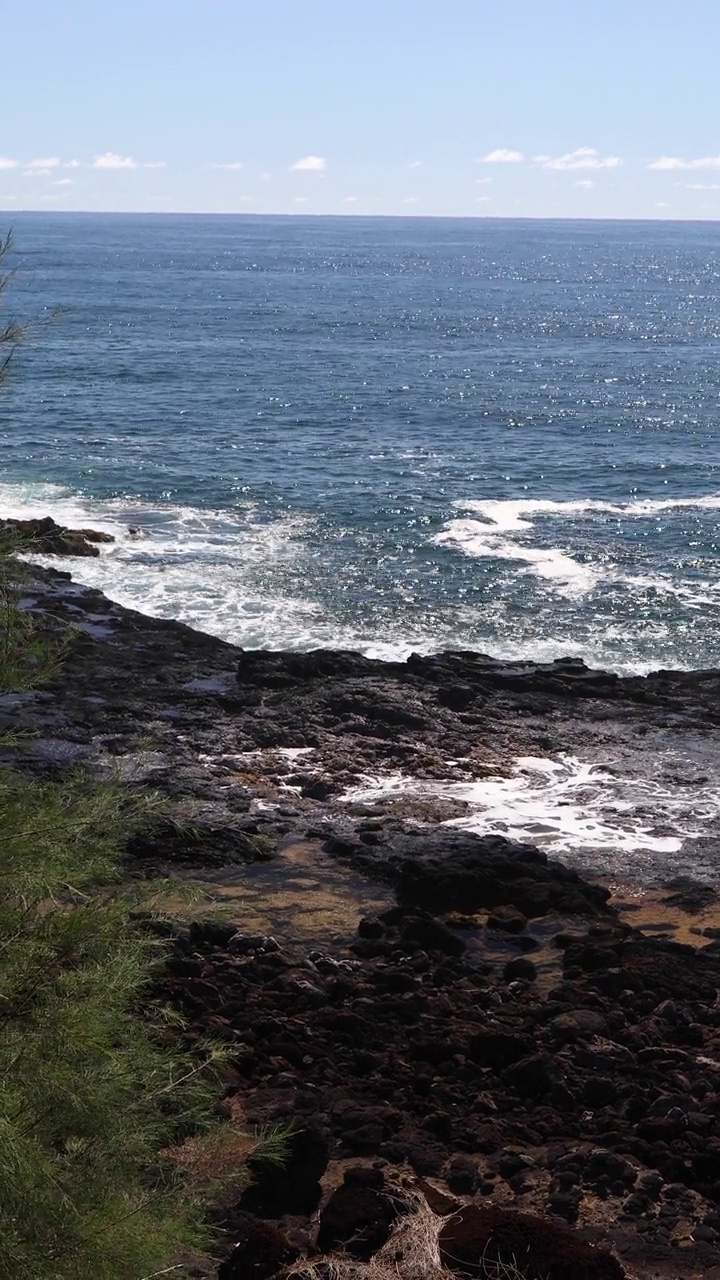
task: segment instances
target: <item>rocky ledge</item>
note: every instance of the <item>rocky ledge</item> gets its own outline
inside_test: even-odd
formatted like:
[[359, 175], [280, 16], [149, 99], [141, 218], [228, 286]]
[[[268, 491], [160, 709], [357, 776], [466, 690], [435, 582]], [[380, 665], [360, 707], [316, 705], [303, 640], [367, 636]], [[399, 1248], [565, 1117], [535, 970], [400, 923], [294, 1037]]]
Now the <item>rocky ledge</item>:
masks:
[[74, 529], [59, 525], [50, 517], [27, 519], [0, 519], [0, 535], [18, 542], [24, 549], [37, 554], [75, 557], [80, 556], [99, 556], [98, 544], [110, 543], [115, 540], [113, 536], [104, 532], [86, 528]]
[[[62, 671], [42, 690], [0, 701], [2, 723], [33, 730], [18, 757], [24, 767], [53, 775], [76, 763], [161, 790], [169, 799], [174, 821], [158, 821], [131, 841], [127, 863], [134, 874], [174, 871], [199, 879], [230, 908], [230, 922], [202, 920], [177, 931], [162, 991], [188, 1016], [191, 1035], [209, 1031], [234, 1047], [225, 1107], [247, 1129], [292, 1119], [299, 1125], [286, 1171], [258, 1168], [250, 1190], [212, 1210], [237, 1248], [220, 1273], [228, 1280], [305, 1274], [303, 1259], [335, 1250], [385, 1266], [389, 1247], [402, 1276], [398, 1206], [421, 1197], [444, 1235], [444, 1267], [476, 1276], [488, 1240], [528, 1278], [712, 1277], [720, 1230], [720, 950], [713, 936], [714, 889], [667, 888], [658, 937], [631, 926], [605, 887], [526, 841], [456, 829], [464, 802], [443, 792], [363, 794], [368, 778], [403, 776], [445, 782], [509, 775], [516, 757], [575, 752], [656, 773], [671, 748], [674, 770], [687, 747], [689, 808], [717, 758], [720, 673], [669, 672], [624, 680], [571, 659], [549, 664], [503, 663], [470, 652], [384, 664], [350, 653], [247, 653], [176, 623], [146, 618], [44, 569], [22, 587], [24, 605], [46, 631], [71, 637]], [[695, 947], [672, 939], [684, 911], [699, 912]]]

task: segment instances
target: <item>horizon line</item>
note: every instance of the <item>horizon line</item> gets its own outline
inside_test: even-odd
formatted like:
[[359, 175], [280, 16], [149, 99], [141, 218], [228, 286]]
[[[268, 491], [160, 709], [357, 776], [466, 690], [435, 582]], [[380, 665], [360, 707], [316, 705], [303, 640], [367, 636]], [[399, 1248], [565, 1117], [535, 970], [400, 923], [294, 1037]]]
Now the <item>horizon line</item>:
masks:
[[168, 210], [148, 209], [114, 210], [25, 208], [4, 208], [0, 206], [0, 217], [29, 214], [56, 217], [88, 216], [105, 217], [211, 217], [252, 219], [275, 218], [291, 220], [316, 219], [361, 220], [417, 220], [497, 222], [598, 222], [711, 223], [720, 221], [720, 215], [696, 216], [672, 216], [613, 215], [596, 216], [588, 214], [467, 214], [347, 212], [264, 212], [244, 210], [227, 211], [209, 210]]

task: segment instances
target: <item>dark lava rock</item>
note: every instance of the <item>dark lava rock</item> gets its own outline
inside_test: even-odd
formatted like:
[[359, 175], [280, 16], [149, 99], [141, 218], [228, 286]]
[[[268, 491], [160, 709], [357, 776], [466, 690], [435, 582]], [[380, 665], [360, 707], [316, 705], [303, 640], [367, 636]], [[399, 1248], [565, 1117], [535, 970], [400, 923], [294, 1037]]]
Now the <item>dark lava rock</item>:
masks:
[[469, 912], [512, 904], [520, 912], [529, 917], [543, 916], [551, 909], [597, 915], [605, 908], [610, 893], [603, 888], [583, 882], [576, 873], [558, 863], [549, 863], [545, 854], [532, 845], [508, 840], [501, 836], [478, 836], [450, 831], [435, 831], [431, 836], [417, 830], [411, 834], [390, 835], [378, 852], [385, 876], [395, 881], [398, 900], [405, 905], [418, 905], [435, 914], [457, 911]]
[[517, 980], [523, 980], [531, 982], [535, 981], [537, 974], [537, 970], [535, 964], [525, 956], [521, 956], [510, 960], [505, 965], [503, 971], [505, 979], [509, 982]]
[[445, 1176], [448, 1187], [453, 1191], [459, 1194], [472, 1194], [478, 1185], [479, 1171], [477, 1158], [462, 1154], [458, 1154], [452, 1158], [448, 1165]]
[[90, 529], [71, 529], [59, 525], [50, 517], [38, 519], [0, 519], [0, 534], [17, 538], [22, 549], [45, 555], [76, 556], [99, 556], [98, 543], [109, 543], [115, 541], [113, 536], [103, 532]]
[[578, 1009], [563, 1013], [552, 1019], [549, 1025], [549, 1031], [556, 1042], [566, 1042], [570, 1043], [597, 1035], [604, 1035], [607, 1031], [607, 1022], [604, 1016], [595, 1010], [587, 1009]]
[[696, 914], [717, 901], [717, 892], [709, 885], [696, 881], [689, 877], [679, 876], [665, 883], [663, 888], [672, 891], [661, 900], [667, 905], [675, 907], [692, 914]]
[[438, 951], [451, 956], [461, 956], [466, 950], [466, 944], [459, 937], [443, 924], [430, 918], [414, 918], [409, 921], [401, 933], [401, 944], [416, 943], [425, 951]]
[[192, 921], [189, 927], [190, 942], [195, 947], [200, 949], [211, 946], [220, 947], [226, 947], [233, 939], [237, 932], [236, 926], [231, 923], [209, 919]]
[[584, 1104], [591, 1108], [605, 1107], [617, 1102], [620, 1090], [616, 1081], [606, 1076], [594, 1075], [585, 1081], [582, 1091], [582, 1099]]
[[239, 864], [267, 861], [271, 854], [271, 843], [267, 838], [246, 829], [238, 822], [227, 821], [222, 824], [199, 820], [191, 824], [178, 824], [164, 818], [157, 818], [133, 834], [126, 843], [126, 852], [132, 860], [152, 869], [187, 863], [207, 867], [224, 867]]
[[488, 928], [515, 934], [521, 934], [527, 925], [527, 918], [516, 907], [506, 904], [497, 907], [489, 914], [487, 922]]
[[457, 711], [463, 711], [475, 700], [476, 692], [468, 684], [442, 685], [437, 689], [437, 698], [441, 706]]
[[477, 1033], [468, 1041], [467, 1050], [468, 1056], [481, 1067], [492, 1067], [498, 1070], [529, 1056], [533, 1046], [533, 1040], [528, 1036], [513, 1030], [488, 1028]]
[[291, 1135], [288, 1144], [288, 1157], [281, 1166], [262, 1158], [262, 1154], [248, 1157], [248, 1167], [254, 1181], [241, 1197], [241, 1207], [251, 1212], [274, 1216], [290, 1213], [311, 1213], [320, 1201], [322, 1193], [320, 1181], [326, 1170], [329, 1158], [329, 1144], [327, 1136], [318, 1129], [308, 1127]]
[[392, 1201], [383, 1191], [384, 1179], [381, 1171], [360, 1167], [346, 1170], [343, 1183], [331, 1196], [321, 1213], [317, 1244], [322, 1251], [341, 1249], [357, 1258], [368, 1259], [387, 1241], [397, 1213]]
[[269, 1222], [259, 1221], [250, 1225], [244, 1238], [233, 1249], [227, 1259], [222, 1262], [217, 1273], [218, 1280], [271, 1280], [284, 1268], [296, 1260], [298, 1252], [284, 1235]]
[[626, 1271], [611, 1254], [586, 1243], [568, 1227], [541, 1217], [496, 1207], [482, 1208], [470, 1203], [442, 1227], [439, 1239], [441, 1258], [447, 1268], [464, 1276], [480, 1277], [487, 1274], [487, 1264], [497, 1263], [530, 1280], [599, 1280], [626, 1280]]
[[581, 1190], [573, 1188], [553, 1189], [548, 1197], [547, 1206], [550, 1212], [565, 1219], [570, 1224], [577, 1222], [579, 1209], [582, 1197]]
[[383, 937], [385, 933], [385, 927], [382, 921], [377, 919], [364, 917], [360, 920], [357, 931], [360, 938], [368, 940], [376, 940]]
[[517, 1062], [506, 1068], [504, 1075], [508, 1083], [522, 1097], [537, 1097], [547, 1093], [553, 1082], [550, 1068], [551, 1060], [546, 1054], [534, 1054]]

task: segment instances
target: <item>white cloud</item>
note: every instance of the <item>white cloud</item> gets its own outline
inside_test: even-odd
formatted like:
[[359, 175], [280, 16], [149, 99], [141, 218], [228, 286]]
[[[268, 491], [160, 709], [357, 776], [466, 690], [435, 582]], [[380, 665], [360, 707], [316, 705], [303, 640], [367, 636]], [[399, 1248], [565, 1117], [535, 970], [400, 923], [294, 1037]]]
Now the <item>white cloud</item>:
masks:
[[244, 164], [241, 162], [235, 161], [237, 162], [218, 163], [213, 165], [212, 168], [221, 170], [238, 171], [243, 170]]
[[480, 178], [476, 179], [476, 185], [492, 185], [493, 180], [489, 177]]
[[53, 185], [58, 186], [65, 186], [73, 184], [73, 180], [68, 178], [64, 178], [54, 182]]
[[[167, 167], [164, 161], [147, 162], [141, 163], [131, 156], [123, 156], [117, 153], [107, 152], [94, 157], [91, 168], [105, 170], [132, 170], [141, 168], [150, 169], [162, 169]], [[78, 167], [74, 162], [72, 167]]]
[[0, 157], [0, 170], [8, 170], [17, 168], [19, 165], [19, 161], [5, 157]]
[[343, 203], [347, 204], [358, 203], [358, 196], [349, 196], [344, 198]]
[[408, 170], [412, 170], [416, 169], [420, 167], [422, 162], [420, 160], [416, 160], [411, 162], [406, 166]]
[[403, 204], [414, 204], [419, 202], [419, 197], [414, 196], [412, 197], [408, 197], [403, 200]]
[[477, 197], [475, 201], [479, 203], [490, 202], [490, 197], [488, 196], [483, 196], [481, 197]]
[[694, 159], [686, 159], [670, 156], [662, 156], [646, 165], [648, 169], [668, 171], [677, 170], [720, 169], [720, 155], [702, 157]]
[[27, 164], [27, 169], [31, 171], [34, 170], [46, 172], [53, 168], [59, 167], [62, 161], [57, 157], [48, 157], [30, 160]]
[[720, 184], [714, 183], [707, 184], [701, 183], [689, 183], [685, 185], [686, 189], [691, 190], [708, 191], [720, 189]]
[[290, 166], [290, 171], [307, 172], [323, 172], [326, 168], [326, 160], [322, 157], [309, 155], [300, 159]]
[[307, 203], [309, 198], [304, 196], [298, 196], [294, 198], [294, 203]]
[[481, 158], [481, 163], [521, 163], [524, 159], [523, 153], [513, 150], [500, 148], [492, 151]]
[[595, 148], [581, 147], [569, 153], [555, 157], [541, 155], [534, 157], [535, 162], [545, 169], [563, 171], [586, 170], [615, 169], [622, 164], [622, 160], [616, 156], [601, 156]]
[[658, 208], [666, 208], [670, 207], [668, 203], [669, 202], [664, 202], [660, 201], [662, 202], [656, 202], [655, 207]]
[[271, 180], [271, 174], [268, 172], [263, 172], [260, 174], [259, 181], [266, 182]]
[[47, 176], [53, 171], [46, 168], [44, 169], [28, 169], [23, 171], [23, 177], [32, 178]]
[[66, 163], [63, 167], [67, 168], [76, 169], [81, 167], [81, 163], [78, 159], [74, 159]]
[[589, 189], [594, 188], [596, 184], [593, 180], [587, 179], [575, 181], [575, 186], [585, 189]]
[[103, 154], [96, 156], [93, 161], [92, 167], [98, 169], [118, 170], [121, 169], [135, 169], [139, 167], [138, 163], [132, 156], [122, 156], [116, 153], [107, 152]]

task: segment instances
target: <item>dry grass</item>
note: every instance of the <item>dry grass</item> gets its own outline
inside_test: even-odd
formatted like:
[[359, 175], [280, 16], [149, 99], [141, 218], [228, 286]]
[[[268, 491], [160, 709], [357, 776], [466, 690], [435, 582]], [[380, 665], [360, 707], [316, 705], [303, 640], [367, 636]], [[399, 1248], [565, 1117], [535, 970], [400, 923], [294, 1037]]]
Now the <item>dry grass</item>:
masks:
[[[430, 1210], [422, 1196], [403, 1196], [403, 1207], [406, 1211], [387, 1242], [368, 1263], [337, 1255], [292, 1267], [287, 1275], [294, 1280], [458, 1280], [457, 1274], [445, 1267], [441, 1260], [439, 1246], [439, 1234], [447, 1219], [437, 1215]], [[482, 1261], [481, 1280], [524, 1280], [522, 1272], [514, 1265], [488, 1259]]]

